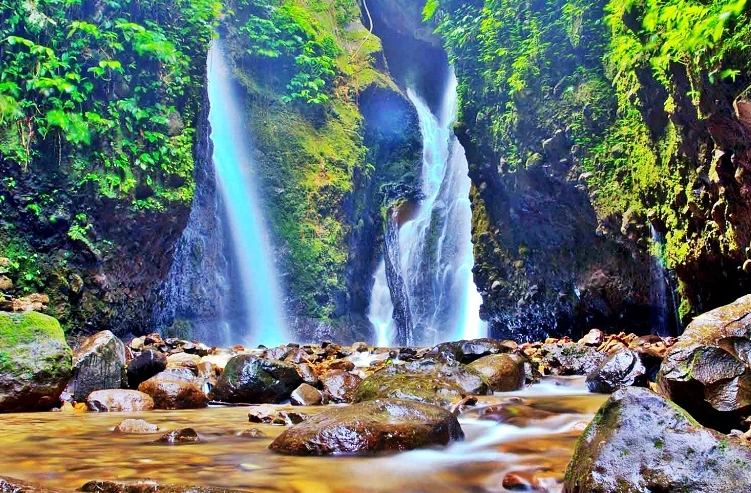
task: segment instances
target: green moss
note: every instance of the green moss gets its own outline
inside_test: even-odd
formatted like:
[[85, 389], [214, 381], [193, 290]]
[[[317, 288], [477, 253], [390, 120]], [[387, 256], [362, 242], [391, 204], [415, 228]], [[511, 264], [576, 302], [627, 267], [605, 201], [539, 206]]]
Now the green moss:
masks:
[[0, 312], [0, 348], [10, 349], [17, 345], [31, 343], [39, 338], [52, 339], [63, 341], [65, 340], [64, 332], [58, 321], [54, 318], [37, 312], [15, 313], [10, 313]]

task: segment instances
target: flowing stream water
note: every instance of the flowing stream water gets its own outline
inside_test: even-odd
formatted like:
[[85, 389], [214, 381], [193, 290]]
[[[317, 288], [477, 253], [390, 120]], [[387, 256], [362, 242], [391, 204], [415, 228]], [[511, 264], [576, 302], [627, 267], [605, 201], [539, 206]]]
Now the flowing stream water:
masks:
[[[378, 332], [378, 345], [411, 344], [430, 345], [449, 340], [478, 338], [486, 336], [486, 324], [479, 318], [479, 310], [482, 300], [474, 283], [472, 269], [474, 262], [471, 234], [471, 211], [469, 197], [471, 184], [465, 152], [452, 130], [458, 108], [456, 79], [452, 70], [440, 107], [435, 115], [422, 98], [410, 89], [407, 94], [418, 114], [423, 141], [423, 160], [421, 186], [423, 197], [414, 216], [403, 224], [398, 231], [399, 270], [406, 290], [394, 290], [395, 279], [390, 280], [385, 259], [381, 261], [376, 271], [368, 316]], [[394, 297], [403, 291], [407, 294], [408, 300], [397, 300], [409, 309], [405, 340], [395, 340], [399, 331], [395, 324], [406, 322], [394, 318]], [[385, 256], [390, 252], [387, 244]]]
[[[587, 393], [582, 381], [564, 379], [535, 385], [522, 391], [481, 397], [478, 406], [461, 415], [459, 419], [466, 436], [464, 441], [437, 448], [411, 451], [383, 457], [336, 457], [332, 458], [292, 457], [274, 454], [266, 447], [286, 428], [248, 423], [247, 406], [176, 411], [152, 411], [144, 413], [32, 413], [4, 415], [0, 443], [3, 449], [0, 474], [38, 483], [44, 486], [72, 490], [93, 479], [126, 480], [150, 479], [163, 483], [231, 488], [257, 492], [314, 493], [507, 492], [501, 483], [509, 471], [534, 481], [542, 492], [560, 492], [563, 476], [578, 436], [607, 396]], [[171, 446], [153, 443], [162, 434], [134, 435], [113, 433], [112, 429], [125, 418], [143, 418], [165, 430], [192, 426], [202, 439], [196, 444]], [[250, 427], [260, 428], [267, 436], [259, 439], [241, 438], [238, 433]], [[322, 407], [296, 407], [296, 411], [315, 413]]]
[[[209, 52], [208, 71], [209, 120], [211, 131], [213, 174], [215, 181], [211, 183], [197, 183], [197, 194], [189, 221], [177, 250], [166, 293], [168, 312], [174, 320], [182, 316], [200, 330], [189, 335], [210, 344], [228, 347], [236, 344], [272, 346], [289, 342], [283, 304], [283, 297], [274, 263], [274, 259], [254, 175], [256, 164], [244, 120], [242, 99], [235, 94], [233, 77], [222, 50], [221, 41], [215, 40]], [[208, 316], [196, 317], [196, 308], [200, 305], [212, 305]], [[208, 199], [203, 195], [212, 195], [213, 201]]]

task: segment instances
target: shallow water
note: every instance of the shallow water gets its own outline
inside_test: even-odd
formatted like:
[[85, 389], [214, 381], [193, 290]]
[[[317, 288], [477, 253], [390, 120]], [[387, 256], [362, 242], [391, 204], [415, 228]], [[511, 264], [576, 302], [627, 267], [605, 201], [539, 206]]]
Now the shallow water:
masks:
[[[2, 415], [0, 441], [3, 452], [0, 474], [39, 483], [49, 487], [74, 489], [91, 479], [133, 480], [150, 479], [165, 483], [247, 489], [256, 492], [342, 493], [347, 492], [504, 492], [502, 481], [507, 472], [514, 471], [528, 477], [536, 476], [543, 491], [557, 492], [577, 437], [607, 396], [585, 394], [579, 385], [564, 388], [548, 382], [523, 391], [483, 397], [477, 406], [459, 417], [467, 438], [442, 449], [413, 451], [380, 458], [337, 457], [333, 458], [288, 457], [273, 454], [266, 447], [285, 428], [247, 423], [248, 407], [235, 407], [180, 411], [154, 411], [146, 413], [39, 413]], [[152, 443], [161, 435], [126, 435], [113, 433], [112, 429], [122, 420], [130, 417], [143, 418], [165, 430], [190, 426], [199, 433], [203, 443], [173, 446]], [[487, 406], [500, 406], [510, 418], [501, 423], [488, 419]], [[261, 428], [268, 436], [261, 439], [240, 438], [235, 434], [251, 427]], [[322, 408], [305, 408], [313, 413]]]

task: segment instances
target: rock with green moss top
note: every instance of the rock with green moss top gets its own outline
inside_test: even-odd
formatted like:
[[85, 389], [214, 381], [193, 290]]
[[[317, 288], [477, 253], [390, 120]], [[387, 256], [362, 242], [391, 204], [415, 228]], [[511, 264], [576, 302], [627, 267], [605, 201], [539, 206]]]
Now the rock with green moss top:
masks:
[[70, 378], [72, 371], [72, 352], [65, 340], [64, 332], [56, 319], [36, 312], [16, 313], [0, 312], [0, 412], [13, 412], [43, 410], [49, 409], [57, 405], [60, 394]]
[[578, 441], [565, 475], [564, 493], [606, 493], [657, 492], [667, 493], [700, 492], [725, 493], [747, 491], [751, 481], [751, 449], [730, 438], [703, 427], [691, 418], [689, 414], [677, 405], [646, 389], [628, 388], [617, 392], [604, 404]]

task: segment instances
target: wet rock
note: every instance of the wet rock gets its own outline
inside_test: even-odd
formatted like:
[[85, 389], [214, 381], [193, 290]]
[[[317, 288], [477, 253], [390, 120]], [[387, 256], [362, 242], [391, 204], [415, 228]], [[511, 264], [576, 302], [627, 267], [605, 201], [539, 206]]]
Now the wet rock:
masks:
[[477, 415], [478, 419], [484, 421], [491, 421], [509, 424], [522, 428], [533, 426], [535, 421], [541, 421], [556, 415], [553, 412], [535, 408], [520, 400], [517, 402], [511, 401], [505, 403], [472, 410], [472, 413]]
[[593, 370], [605, 359], [605, 355], [590, 346], [567, 342], [558, 342], [543, 345], [541, 349], [542, 363], [551, 370], [554, 374], [565, 375], [584, 375], [588, 374]]
[[58, 493], [62, 490], [55, 490], [41, 487], [32, 483], [7, 477], [0, 477], [0, 493]]
[[376, 400], [351, 406], [329, 408], [288, 429], [275, 439], [269, 447], [273, 451], [284, 454], [297, 455], [371, 454], [377, 452], [408, 450], [433, 445], [445, 445], [454, 440], [462, 440], [463, 433], [455, 416], [440, 407], [405, 400]]
[[368, 345], [364, 342], [356, 342], [351, 346], [351, 350], [354, 352], [367, 352], [370, 350], [369, 349]]
[[127, 412], [146, 411], [154, 409], [155, 405], [154, 401], [150, 395], [136, 390], [112, 389], [102, 390], [92, 392], [86, 399], [87, 406], [90, 410], [98, 412]]
[[352, 402], [355, 392], [363, 379], [358, 376], [343, 370], [335, 370], [325, 373], [321, 378], [321, 382], [323, 386], [323, 392], [326, 399], [331, 402], [338, 403], [347, 403]]
[[485, 338], [470, 340], [464, 340], [453, 342], [442, 343], [431, 349], [429, 354], [444, 355], [451, 355], [456, 361], [467, 364], [481, 357], [493, 354], [504, 353], [508, 352], [512, 350], [508, 345], [508, 341], [501, 341]]
[[131, 360], [128, 365], [126, 373], [127, 377], [128, 387], [132, 389], [136, 389], [143, 382], [166, 369], [167, 365], [167, 358], [163, 353], [149, 349], [144, 351], [138, 356]]
[[724, 431], [738, 426], [743, 417], [751, 413], [751, 338], [751, 295], [747, 295], [730, 304], [705, 313], [694, 319], [666, 354], [658, 375], [658, 385], [661, 393], [686, 409], [702, 424]]
[[243, 354], [234, 357], [229, 361], [211, 394], [213, 400], [228, 402], [255, 403], [278, 403], [289, 397], [292, 392], [303, 381], [294, 366], [280, 361], [263, 359], [247, 354]]
[[153, 493], [157, 492], [162, 493], [247, 493], [247, 490], [233, 490], [221, 488], [196, 486], [192, 486], [161, 484], [154, 481], [127, 481], [123, 482], [106, 480], [96, 480], [87, 482], [78, 491], [89, 493]]
[[577, 343], [592, 346], [599, 346], [604, 340], [605, 335], [601, 330], [597, 329], [591, 329], [587, 334], [578, 341]]
[[641, 360], [639, 354], [632, 350], [626, 349], [611, 354], [587, 376], [586, 383], [590, 392], [601, 393], [611, 393], [622, 387], [637, 386], [647, 386], [647, 370]]
[[298, 371], [304, 382], [308, 384], [313, 386], [317, 386], [319, 382], [319, 379], [316, 372], [312, 366], [308, 363], [302, 363], [297, 366]]
[[209, 400], [205, 393], [201, 390], [195, 382], [189, 380], [165, 371], [147, 380], [139, 385], [138, 390], [151, 396], [157, 409], [185, 409], [202, 408], [207, 406]]
[[448, 407], [455, 401], [469, 394], [486, 395], [490, 390], [485, 378], [480, 372], [465, 365], [454, 362], [448, 362], [438, 357], [432, 357], [402, 365], [389, 365], [367, 377], [356, 390], [354, 402], [362, 402], [382, 398], [406, 399]]
[[510, 472], [505, 475], [502, 481], [503, 488], [510, 491], [518, 491], [531, 492], [538, 491], [536, 487], [533, 485], [533, 481], [530, 475], [527, 471], [521, 471], [517, 472]]
[[167, 368], [178, 368], [187, 369], [196, 374], [198, 366], [202, 358], [196, 354], [182, 353], [175, 353], [167, 356]]
[[306, 383], [303, 383], [293, 391], [290, 397], [291, 403], [294, 405], [308, 406], [321, 405], [323, 397], [320, 391], [314, 387]]
[[182, 428], [184, 429], [173, 430], [165, 434], [155, 442], [177, 445], [178, 444], [190, 444], [199, 442], [200, 438], [194, 429], [190, 428]]
[[264, 358], [272, 360], [283, 360], [292, 352], [290, 348], [284, 347], [277, 347], [275, 348], [267, 349], [263, 354]]
[[468, 366], [477, 370], [487, 378], [491, 391], [501, 392], [517, 390], [523, 388], [525, 381], [525, 363], [526, 359], [518, 355], [506, 354], [495, 354], [482, 357], [469, 364]]
[[243, 438], [254, 439], [260, 439], [268, 437], [263, 431], [258, 428], [250, 428], [245, 430], [244, 430], [237, 435]]
[[125, 344], [110, 331], [102, 331], [86, 338], [78, 349], [73, 353], [73, 375], [66, 390], [77, 402], [84, 402], [91, 393], [98, 390], [122, 388], [125, 370]]
[[34, 312], [14, 314], [0, 312], [0, 412], [15, 412], [41, 410], [47, 410], [59, 404], [59, 398], [72, 373], [72, 352], [65, 340], [64, 333], [58, 321], [49, 316]]
[[286, 426], [300, 423], [306, 419], [306, 415], [297, 412], [280, 410], [271, 405], [264, 404], [252, 407], [248, 414], [249, 422], [254, 423], [259, 423]]
[[344, 360], [333, 360], [328, 366], [328, 370], [339, 370], [350, 371], [354, 369], [356, 365], [352, 361]]
[[159, 432], [157, 425], [148, 422], [142, 419], [125, 419], [116, 426], [113, 431], [117, 433], [134, 434], [147, 434]]
[[600, 409], [577, 443], [574, 454], [565, 474], [564, 493], [656, 492], [667, 493], [698, 492], [725, 493], [747, 491], [751, 480], [751, 449], [738, 444], [735, 440], [698, 425], [686, 411], [649, 390], [633, 387], [617, 391]]

